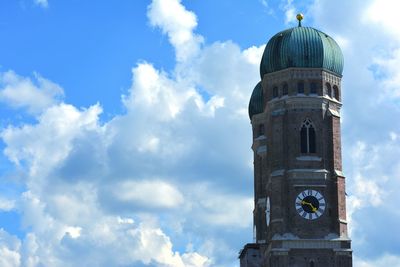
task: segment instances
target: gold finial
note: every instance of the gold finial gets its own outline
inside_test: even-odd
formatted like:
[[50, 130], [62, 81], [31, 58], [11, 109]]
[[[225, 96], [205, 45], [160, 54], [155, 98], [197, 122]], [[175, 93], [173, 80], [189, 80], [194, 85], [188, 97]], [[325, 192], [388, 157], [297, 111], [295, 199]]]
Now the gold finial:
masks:
[[299, 21], [298, 26], [301, 27], [301, 21], [303, 20], [304, 16], [302, 13], [300, 13], [296, 15], [297, 20]]

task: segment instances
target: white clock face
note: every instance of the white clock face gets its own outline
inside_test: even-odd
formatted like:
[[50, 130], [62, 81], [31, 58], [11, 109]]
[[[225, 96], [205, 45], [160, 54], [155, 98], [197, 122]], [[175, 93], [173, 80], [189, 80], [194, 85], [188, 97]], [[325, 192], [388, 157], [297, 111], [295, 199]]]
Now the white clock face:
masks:
[[270, 220], [270, 200], [268, 196], [266, 204], [266, 222], [267, 226], [269, 226]]
[[321, 193], [315, 190], [307, 189], [309, 190], [305, 190], [298, 194], [295, 201], [295, 207], [299, 215], [305, 219], [314, 220], [320, 217], [324, 213], [326, 205], [325, 199]]

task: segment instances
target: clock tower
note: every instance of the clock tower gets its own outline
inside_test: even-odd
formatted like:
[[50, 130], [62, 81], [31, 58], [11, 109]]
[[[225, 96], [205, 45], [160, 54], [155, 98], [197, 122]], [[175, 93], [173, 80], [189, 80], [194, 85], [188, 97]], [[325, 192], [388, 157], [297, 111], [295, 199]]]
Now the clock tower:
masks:
[[340, 47], [329, 35], [310, 27], [302, 27], [301, 22], [303, 17], [300, 13], [297, 17], [299, 26], [279, 32], [273, 36], [266, 45], [260, 66], [261, 81], [254, 88], [249, 105], [249, 114], [253, 131], [254, 172], [254, 243], [247, 244], [239, 255], [240, 267], [352, 267], [352, 252], [347, 231], [345, 185], [345, 177], [342, 171], [340, 117], [340, 110], [342, 105], [341, 82], [343, 66], [343, 57]]

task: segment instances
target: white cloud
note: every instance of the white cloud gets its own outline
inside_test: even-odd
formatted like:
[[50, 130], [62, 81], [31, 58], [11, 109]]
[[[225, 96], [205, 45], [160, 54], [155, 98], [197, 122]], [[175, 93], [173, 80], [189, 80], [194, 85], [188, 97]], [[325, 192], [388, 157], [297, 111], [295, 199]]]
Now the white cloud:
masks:
[[34, 0], [34, 2], [35, 4], [44, 8], [47, 8], [48, 6], [48, 1], [46, 0]]
[[8, 199], [1, 197], [0, 198], [0, 211], [10, 211], [14, 209], [15, 205], [15, 201], [13, 200]]
[[128, 202], [134, 205], [138, 205], [142, 207], [153, 208], [172, 208], [177, 207], [183, 203], [184, 199], [181, 193], [173, 186], [162, 181], [153, 180], [153, 181], [148, 180], [144, 181], [134, 181], [124, 181], [117, 184], [113, 190], [114, 196], [119, 200], [123, 202]]
[[66, 228], [65, 233], [69, 235], [70, 237], [74, 239], [78, 238], [81, 234], [81, 232], [82, 228], [80, 227], [79, 227], [70, 226]]
[[362, 18], [364, 23], [367, 24], [375, 23], [379, 28], [384, 30], [391, 34], [395, 38], [397, 38], [400, 42], [400, 29], [396, 26], [398, 23], [398, 11], [400, 8], [400, 3], [395, 0], [374, 0], [366, 7], [364, 15]]
[[[4, 153], [17, 166], [20, 179], [27, 188], [16, 205], [16, 209], [21, 212], [23, 225], [28, 233], [20, 248], [21, 262], [27, 266], [112, 266], [142, 264], [154, 266], [224, 266], [236, 261], [237, 246], [232, 241], [239, 237], [230, 235], [236, 229], [245, 234], [251, 223], [252, 197], [234, 195], [249, 180], [242, 177], [252, 176], [247, 162], [251, 161], [250, 140], [247, 112], [248, 97], [259, 78], [258, 67], [263, 48], [254, 46], [244, 50], [232, 42], [219, 42], [205, 47], [202, 37], [193, 32], [197, 24], [195, 15], [183, 7], [179, 1], [153, 1], [147, 10], [151, 25], [161, 28], [176, 50], [177, 64], [175, 69], [169, 73], [156, 69], [151, 63], [142, 62], [132, 69], [132, 86], [122, 100], [128, 112], [101, 124], [98, 118], [103, 109], [97, 104], [83, 110], [57, 100], [58, 94], [45, 94], [49, 101], [37, 106], [27, 101], [16, 104], [32, 111], [38, 121], [20, 126], [9, 126], [1, 131], [0, 135], [5, 145]], [[41, 92], [54, 83], [38, 79], [39, 86], [28, 79], [12, 74], [30, 86], [29, 92]], [[225, 233], [229, 240], [219, 241], [223, 249], [207, 250], [204, 245], [215, 235]], [[199, 188], [198, 180], [207, 182], [207, 187]], [[245, 138], [247, 142], [235, 147], [234, 143]], [[227, 185], [225, 172], [229, 172], [230, 185]]]
[[[145, 112], [155, 120], [168, 120], [173, 119], [181, 112], [189, 99], [197, 99], [200, 97], [195, 90], [188, 84], [184, 82], [181, 84], [169, 78], [166, 73], [157, 71], [151, 64], [146, 63], [142, 63], [133, 69], [134, 81], [129, 96], [124, 96], [123, 101], [128, 110]], [[151, 110], [153, 112], [146, 112]]]
[[291, 24], [294, 20], [295, 22], [296, 14], [296, 8], [293, 3], [293, 0], [288, 0], [285, 2], [287, 3], [283, 5], [283, 9], [285, 13], [285, 24]]
[[38, 74], [34, 75], [35, 80], [33, 82], [30, 78], [26, 78], [19, 76], [12, 71], [8, 71], [0, 74], [0, 101], [4, 102], [14, 108], [24, 108], [29, 112], [35, 114], [39, 113], [50, 106], [59, 102], [59, 101], [63, 96], [63, 89], [58, 85], [42, 77]]
[[[24, 219], [24, 225], [32, 227], [32, 231], [23, 242], [21, 253], [26, 266], [40, 264], [47, 266], [111, 266], [117, 266], [141, 262], [145, 264], [151, 264], [157, 266], [208, 266], [208, 258], [195, 252], [186, 252], [182, 254], [173, 250], [173, 246], [169, 237], [154, 223], [145, 223], [135, 224], [131, 218], [122, 218], [118, 216], [110, 216], [102, 212], [96, 202], [84, 201], [79, 205], [90, 207], [82, 217], [90, 217], [90, 219], [76, 217], [75, 221], [80, 222], [79, 226], [66, 224], [62, 216], [52, 213], [52, 209], [48, 210], [44, 202], [30, 192], [24, 193], [21, 209], [27, 213]], [[62, 208], [68, 212], [68, 208], [75, 208], [70, 205]], [[84, 252], [81, 247], [85, 247]]]
[[0, 135], [7, 146], [4, 152], [12, 162], [18, 165], [23, 161], [28, 161], [30, 168], [30, 174], [33, 176], [39, 172], [43, 175], [44, 170], [52, 168], [66, 157], [72, 148], [71, 145], [72, 140], [82, 131], [88, 131], [96, 129], [98, 117], [102, 110], [99, 105], [95, 105], [86, 110], [80, 111], [71, 105], [63, 104], [50, 107], [39, 116], [37, 125], [25, 125], [21, 127], [16, 127], [10, 126], [2, 131]]
[[390, 132], [389, 134], [390, 138], [392, 141], [396, 141], [399, 137], [399, 135], [398, 134], [394, 132]]
[[354, 266], [361, 267], [385, 267], [389, 266], [398, 267], [400, 266], [400, 256], [396, 255], [395, 255], [386, 254], [374, 260], [366, 260], [361, 258], [355, 257], [354, 260]]
[[20, 266], [20, 256], [19, 252], [20, 246], [20, 242], [16, 237], [12, 236], [2, 229], [0, 227], [0, 266], [9, 267], [16, 267]]
[[151, 25], [154, 26], [160, 27], [164, 33], [168, 35], [170, 42], [174, 47], [176, 51], [176, 57], [178, 62], [186, 61], [197, 54], [203, 41], [203, 38], [193, 32], [197, 25], [197, 19], [195, 14], [189, 11], [182, 5], [180, 0], [155, 0], [148, 6], [148, 15]]
[[191, 197], [187, 199], [191, 201], [191, 210], [196, 211], [194, 215], [196, 219], [202, 221], [207, 224], [226, 227], [243, 228], [250, 227], [252, 223], [252, 219], [251, 212], [253, 208], [253, 198], [219, 192], [205, 185], [197, 185], [194, 190], [188, 191]]
[[388, 55], [377, 55], [374, 59], [373, 63], [377, 68], [375, 75], [379, 76], [376, 78], [382, 81], [381, 82], [382, 93], [380, 97], [380, 101], [386, 101], [387, 98], [393, 97], [400, 98], [400, 85], [399, 87], [400, 79], [400, 72], [398, 68], [398, 64], [400, 63], [400, 42], [393, 48], [392, 52]]

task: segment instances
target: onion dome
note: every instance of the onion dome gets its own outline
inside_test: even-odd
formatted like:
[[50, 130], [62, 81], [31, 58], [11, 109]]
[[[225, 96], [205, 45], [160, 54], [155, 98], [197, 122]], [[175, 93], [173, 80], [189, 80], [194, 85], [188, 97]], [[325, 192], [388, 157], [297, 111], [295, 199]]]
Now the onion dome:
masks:
[[267, 44], [263, 54], [260, 66], [260, 74], [262, 79], [264, 74], [270, 73], [292, 67], [305, 68], [322, 68], [331, 71], [340, 76], [342, 75], [343, 67], [343, 55], [340, 48], [333, 38], [322, 32], [314, 28], [301, 26], [302, 15], [300, 14], [296, 17], [299, 21], [299, 26], [282, 31], [272, 37]]
[[249, 104], [248, 110], [250, 119], [251, 119], [253, 115], [258, 114], [263, 112], [263, 106], [264, 108], [263, 101], [263, 91], [261, 83], [261, 80], [255, 87], [252, 93]]

